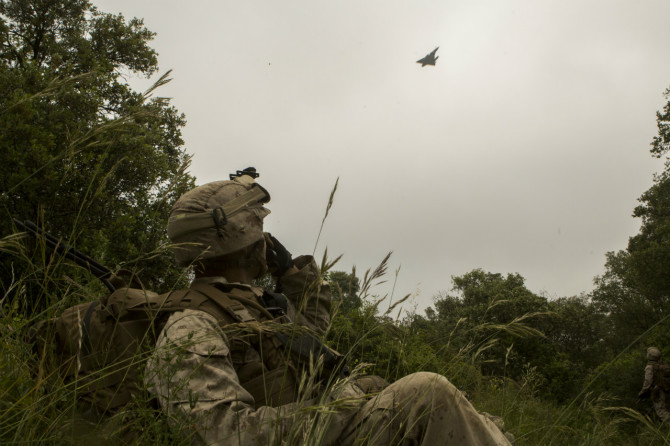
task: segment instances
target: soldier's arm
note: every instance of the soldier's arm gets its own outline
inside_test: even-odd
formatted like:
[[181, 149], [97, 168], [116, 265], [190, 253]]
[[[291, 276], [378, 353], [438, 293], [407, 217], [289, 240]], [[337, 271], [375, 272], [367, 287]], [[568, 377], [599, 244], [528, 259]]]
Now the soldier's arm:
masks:
[[645, 368], [645, 377], [643, 385], [643, 389], [650, 389], [653, 384], [653, 379], [654, 375], [653, 366], [648, 364]]
[[295, 315], [289, 314], [299, 324], [307, 326], [322, 335], [328, 327], [330, 322], [331, 301], [332, 297], [329, 284], [323, 280], [316, 262], [312, 256], [299, 256], [293, 260], [293, 266], [284, 273], [280, 278], [283, 291], [287, 298], [295, 309]]
[[204, 444], [220, 442], [224, 444], [275, 444], [285, 430], [279, 412], [290, 409], [286, 405], [281, 409], [264, 406], [255, 409], [253, 397], [241, 386], [233, 365], [227, 340], [214, 317], [201, 311], [186, 310], [172, 315], [158, 338], [156, 347], [146, 366], [145, 381], [150, 393], [154, 395], [172, 422], [188, 429], [194, 428]]
[[649, 392], [653, 383], [653, 365], [648, 365], [645, 367], [643, 387], [638, 394], [638, 397], [642, 397], [646, 396]]

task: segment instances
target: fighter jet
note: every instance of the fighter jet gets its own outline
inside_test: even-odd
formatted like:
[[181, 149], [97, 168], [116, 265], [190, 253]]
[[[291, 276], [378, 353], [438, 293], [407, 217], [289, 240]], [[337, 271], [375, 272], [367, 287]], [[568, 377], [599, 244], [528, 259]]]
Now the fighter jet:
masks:
[[435, 66], [436, 62], [436, 61], [439, 57], [440, 56], [435, 56], [436, 52], [437, 51], [439, 47], [436, 47], [431, 53], [427, 55], [423, 58], [417, 61], [417, 63], [420, 63], [422, 67], [429, 65]]

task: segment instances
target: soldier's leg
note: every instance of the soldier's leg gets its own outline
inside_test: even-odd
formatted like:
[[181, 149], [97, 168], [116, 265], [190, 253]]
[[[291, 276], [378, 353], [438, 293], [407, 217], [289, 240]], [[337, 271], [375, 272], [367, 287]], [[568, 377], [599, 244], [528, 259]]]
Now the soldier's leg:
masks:
[[507, 438], [490, 420], [480, 415], [461, 393], [444, 377], [435, 373], [419, 372], [405, 377], [392, 384], [374, 398], [364, 404], [340, 437], [342, 445], [467, 445], [509, 445]]
[[667, 406], [668, 400], [668, 396], [666, 392], [659, 389], [658, 395], [653, 400], [654, 409], [661, 420], [665, 423], [670, 424], [670, 412]]

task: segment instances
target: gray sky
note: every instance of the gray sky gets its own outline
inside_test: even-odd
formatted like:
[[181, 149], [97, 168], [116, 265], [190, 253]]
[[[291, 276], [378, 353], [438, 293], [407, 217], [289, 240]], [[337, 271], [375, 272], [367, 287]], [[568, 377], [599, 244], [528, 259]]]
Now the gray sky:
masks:
[[[499, 273], [518, 272], [532, 291], [556, 298], [591, 291], [593, 277], [603, 272], [606, 251], [623, 249], [640, 224], [630, 216], [638, 198], [652, 183], [652, 173], [662, 169], [663, 161], [650, 158], [648, 146], [656, 131], [655, 113], [666, 103], [662, 93], [670, 83], [670, 59], [668, 55], [670, 2], [657, 0], [521, 1], [486, 0], [430, 1], [244, 1], [106, 0], [93, 2], [103, 11], [144, 18], [147, 27], [158, 34], [152, 45], [158, 51], [161, 73], [173, 68], [173, 81], [158, 91], [188, 117], [184, 137], [198, 184], [227, 178], [228, 173], [253, 165], [261, 172], [260, 181], [273, 195], [266, 227], [295, 254], [312, 253], [330, 191], [339, 176], [339, 187], [316, 253], [345, 254], [338, 270], [372, 268], [392, 249], [389, 280], [401, 265], [394, 298], [413, 292], [420, 310], [431, 304], [435, 293], [451, 288], [451, 277], [478, 268]], [[439, 45], [437, 66], [423, 68], [414, 62]], [[376, 292], [390, 293], [391, 285], [381, 285]]]

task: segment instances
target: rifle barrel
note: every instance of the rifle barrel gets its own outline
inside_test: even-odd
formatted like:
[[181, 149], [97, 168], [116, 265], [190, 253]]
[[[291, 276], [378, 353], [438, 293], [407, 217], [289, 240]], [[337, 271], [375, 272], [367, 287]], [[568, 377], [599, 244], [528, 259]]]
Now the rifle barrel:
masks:
[[115, 288], [108, 279], [112, 275], [112, 271], [107, 268], [85, 254], [68, 245], [66, 242], [57, 238], [51, 234], [40, 228], [34, 222], [27, 220], [23, 221], [13, 218], [14, 223], [23, 230], [29, 233], [34, 237], [44, 237], [46, 243], [55, 251], [61, 254], [65, 257], [86, 268], [101, 281], [111, 292], [115, 291]]

